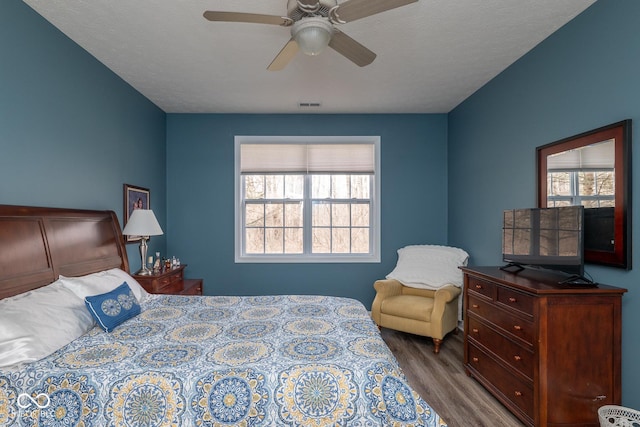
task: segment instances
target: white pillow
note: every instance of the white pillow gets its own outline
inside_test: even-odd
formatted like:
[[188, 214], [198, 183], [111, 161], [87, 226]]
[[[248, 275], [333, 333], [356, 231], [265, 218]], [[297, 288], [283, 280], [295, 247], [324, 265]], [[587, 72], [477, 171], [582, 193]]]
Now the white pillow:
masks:
[[[124, 271], [118, 268], [115, 268], [107, 271], [108, 274], [118, 277], [127, 283], [136, 297], [140, 303], [144, 302], [149, 295], [149, 294], [140, 284], [137, 280], [130, 275]], [[119, 283], [118, 286], [122, 284], [123, 283]]]
[[94, 325], [94, 321], [84, 304], [83, 300], [62, 285], [59, 280], [44, 287], [15, 296], [0, 300], [0, 368], [12, 369], [23, 363], [35, 361], [43, 358], [61, 348], [90, 330]]
[[59, 279], [64, 286], [84, 301], [84, 297], [103, 294], [111, 291], [121, 285], [126, 281], [137, 300], [141, 303], [145, 300], [148, 294], [134, 278], [124, 271], [118, 268], [112, 269], [77, 277], [68, 277], [60, 275]]
[[429, 289], [438, 289], [450, 283], [461, 288], [463, 284], [463, 272], [457, 267], [466, 265], [469, 256], [464, 250], [454, 247], [434, 245], [413, 245], [398, 249], [398, 263], [392, 272], [385, 277], [389, 279], [396, 279], [406, 286]]

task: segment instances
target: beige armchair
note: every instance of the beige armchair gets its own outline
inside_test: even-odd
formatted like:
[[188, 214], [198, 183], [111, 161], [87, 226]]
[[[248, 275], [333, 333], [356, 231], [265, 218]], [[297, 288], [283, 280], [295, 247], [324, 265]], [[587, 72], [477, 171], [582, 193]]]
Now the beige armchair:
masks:
[[461, 293], [461, 289], [453, 285], [446, 285], [436, 290], [424, 289], [405, 286], [397, 280], [393, 279], [377, 280], [373, 285], [377, 293], [373, 302], [371, 313], [373, 319], [378, 326], [432, 338], [434, 343], [434, 353], [438, 354], [443, 338], [451, 331], [457, 332], [458, 314], [458, 299]]

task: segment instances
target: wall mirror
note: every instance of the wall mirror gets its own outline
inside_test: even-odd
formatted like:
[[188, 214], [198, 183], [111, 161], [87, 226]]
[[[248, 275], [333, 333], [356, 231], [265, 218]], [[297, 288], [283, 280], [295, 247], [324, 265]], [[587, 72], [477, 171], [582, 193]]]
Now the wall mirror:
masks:
[[537, 148], [537, 171], [538, 207], [581, 205], [585, 206], [584, 215], [585, 236], [584, 243], [586, 262], [627, 269], [631, 269], [631, 120], [626, 120], [551, 143]]

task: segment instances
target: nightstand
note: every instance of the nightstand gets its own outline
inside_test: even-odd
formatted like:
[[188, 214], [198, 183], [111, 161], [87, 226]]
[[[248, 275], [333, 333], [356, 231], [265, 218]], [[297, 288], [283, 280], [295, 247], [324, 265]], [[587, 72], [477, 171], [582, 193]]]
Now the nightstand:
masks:
[[183, 275], [186, 264], [183, 264], [178, 267], [172, 268], [148, 275], [135, 275], [133, 276], [147, 292], [155, 294], [197, 295], [202, 295], [203, 291], [202, 279], [184, 279]]

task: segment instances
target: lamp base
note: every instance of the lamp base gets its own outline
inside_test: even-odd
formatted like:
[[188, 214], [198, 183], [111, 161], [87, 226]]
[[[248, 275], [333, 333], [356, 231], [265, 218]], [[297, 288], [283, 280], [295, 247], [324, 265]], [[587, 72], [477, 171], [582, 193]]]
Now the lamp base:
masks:
[[151, 270], [145, 266], [140, 270], [137, 273], [136, 271], [136, 275], [149, 275], [153, 274], [152, 270]]
[[141, 269], [135, 274], [140, 275], [151, 275], [152, 271], [146, 266], [147, 252], [148, 248], [147, 244], [148, 236], [141, 236], [140, 248], [141, 260]]

